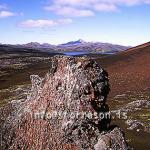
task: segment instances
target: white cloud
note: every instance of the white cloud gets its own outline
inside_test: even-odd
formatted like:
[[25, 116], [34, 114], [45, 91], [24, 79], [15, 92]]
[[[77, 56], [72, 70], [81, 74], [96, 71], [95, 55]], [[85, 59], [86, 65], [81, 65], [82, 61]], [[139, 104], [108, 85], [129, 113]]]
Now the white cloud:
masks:
[[135, 5], [145, 3], [150, 3], [150, 0], [53, 0], [54, 3], [60, 5], [75, 5], [73, 6], [77, 5], [75, 6], [79, 5], [77, 6], [86, 5], [84, 6], [91, 4], [99, 4], [103, 3], [112, 4], [119, 5], [117, 4], [131, 5]]
[[121, 5], [122, 6], [127, 6], [125, 7], [131, 6], [145, 4], [150, 4], [150, 0], [52, 0], [52, 3], [49, 5], [44, 7], [45, 10], [54, 12], [55, 14], [72, 17], [79, 17], [92, 16], [97, 12], [111, 12], [118, 11]]
[[119, 9], [113, 4], [108, 4], [103, 3], [95, 5], [94, 4], [94, 9], [97, 11], [102, 11], [109, 12], [116, 11]]
[[3, 18], [12, 17], [13, 16], [17, 16], [17, 14], [11, 11], [9, 11], [7, 4], [0, 4], [0, 19]]
[[16, 14], [10, 11], [0, 11], [0, 18], [6, 18], [9, 17], [17, 15]]
[[22, 27], [31, 28], [36, 28], [34, 27], [38, 28], [51, 27], [60, 25], [64, 25], [72, 23], [72, 20], [70, 19], [61, 19], [57, 20], [27, 20], [23, 22], [20, 23], [21, 28]]
[[122, 5], [131, 6], [143, 4], [148, 4], [146, 3], [150, 2], [150, 0], [102, 0], [104, 1], [113, 3], [115, 5]]
[[90, 10], [86, 9], [78, 9], [73, 7], [63, 6], [54, 6], [50, 7], [45, 7], [46, 10], [55, 12], [56, 14], [65, 16], [70, 17], [78, 17], [93, 16], [94, 14], [94, 12]]

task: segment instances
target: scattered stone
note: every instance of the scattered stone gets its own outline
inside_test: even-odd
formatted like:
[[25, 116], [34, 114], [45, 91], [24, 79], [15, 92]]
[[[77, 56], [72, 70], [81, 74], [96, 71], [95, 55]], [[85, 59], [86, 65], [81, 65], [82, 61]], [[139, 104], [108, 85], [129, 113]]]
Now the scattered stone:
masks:
[[128, 149], [126, 142], [124, 140], [123, 134], [120, 128], [117, 127], [115, 128], [110, 132], [106, 134], [100, 136], [100, 138], [99, 138], [97, 143], [94, 146], [94, 150], [124, 150]]
[[126, 97], [126, 94], [120, 94], [122, 95], [117, 95], [113, 98], [116, 99], [122, 98]]
[[149, 109], [150, 107], [150, 101], [148, 100], [136, 100], [138, 101], [134, 101], [129, 103], [125, 106], [122, 108], [120, 108], [117, 110], [112, 111], [117, 113], [118, 111], [123, 112], [134, 112], [138, 110], [145, 109], [143, 108]]
[[144, 127], [144, 124], [141, 122], [137, 120], [134, 120], [130, 119], [126, 121], [126, 123], [129, 127], [126, 129], [131, 130], [136, 130], [138, 133], [141, 129], [142, 131]]

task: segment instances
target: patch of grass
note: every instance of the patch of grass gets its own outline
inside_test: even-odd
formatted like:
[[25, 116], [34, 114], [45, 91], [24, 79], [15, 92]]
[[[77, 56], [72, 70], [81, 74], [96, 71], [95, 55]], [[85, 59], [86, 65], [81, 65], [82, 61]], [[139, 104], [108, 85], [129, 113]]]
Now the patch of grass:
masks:
[[23, 85], [16, 85], [7, 89], [4, 89], [0, 90], [0, 107], [1, 107], [6, 104], [10, 101], [15, 100], [25, 99], [27, 95], [26, 95], [28, 90], [30, 89], [31, 85], [29, 84], [25, 84]]

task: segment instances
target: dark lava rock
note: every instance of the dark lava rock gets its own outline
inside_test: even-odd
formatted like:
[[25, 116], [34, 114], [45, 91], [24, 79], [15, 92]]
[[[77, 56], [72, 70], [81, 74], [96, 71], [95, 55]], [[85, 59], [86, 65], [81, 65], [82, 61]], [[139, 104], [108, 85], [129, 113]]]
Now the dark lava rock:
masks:
[[[31, 75], [32, 87], [25, 101], [14, 101], [0, 110], [1, 112], [1, 118], [5, 118], [0, 125], [1, 149], [4, 150], [8, 149], [12, 150], [16, 150], [20, 149], [25, 150], [71, 150], [69, 149], [78, 150], [93, 150], [91, 149], [100, 150], [124, 150], [128, 148], [123, 133], [119, 127], [110, 128], [110, 124], [111, 118], [104, 118], [100, 117], [100, 114], [108, 113], [109, 109], [106, 103], [107, 96], [109, 92], [108, 74], [94, 61], [86, 57], [82, 57], [78, 58], [61, 56], [55, 56], [52, 61], [52, 67], [43, 80], [37, 75]], [[7, 110], [7, 113], [6, 113], [2, 110]]]

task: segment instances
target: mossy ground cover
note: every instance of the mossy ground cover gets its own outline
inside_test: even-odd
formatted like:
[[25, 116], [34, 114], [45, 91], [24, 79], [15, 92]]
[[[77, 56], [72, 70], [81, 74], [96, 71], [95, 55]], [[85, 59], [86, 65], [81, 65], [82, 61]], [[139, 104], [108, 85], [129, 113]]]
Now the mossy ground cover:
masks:
[[[150, 146], [149, 140], [150, 132], [150, 111], [149, 107], [147, 108], [142, 108], [133, 112], [132, 111], [127, 113], [127, 119], [115, 119], [112, 122], [112, 124], [116, 124], [120, 126], [124, 130], [128, 143], [135, 149], [141, 150], [148, 149]], [[150, 101], [150, 93], [149, 88], [147, 88], [145, 89], [137, 92], [137, 91], [131, 93], [119, 95], [119, 96], [117, 95], [113, 98], [108, 101], [110, 108], [110, 110], [115, 110], [120, 109], [126, 106], [130, 103], [137, 100], [146, 100]], [[144, 125], [143, 129], [142, 130], [138, 130], [134, 129], [133, 130], [129, 130], [129, 126], [125, 123], [127, 120], [128, 119], [132, 120], [136, 120]]]

